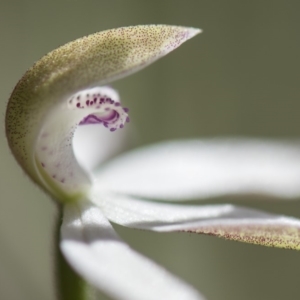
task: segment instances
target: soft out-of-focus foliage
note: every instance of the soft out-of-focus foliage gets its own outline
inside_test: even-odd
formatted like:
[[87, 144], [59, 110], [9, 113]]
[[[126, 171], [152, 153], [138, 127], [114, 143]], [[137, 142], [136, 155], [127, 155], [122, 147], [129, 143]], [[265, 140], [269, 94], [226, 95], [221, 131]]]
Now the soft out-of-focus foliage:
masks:
[[[245, 135], [265, 137], [299, 137], [298, 117], [299, 103], [298, 69], [297, 64], [300, 42], [298, 35], [299, 22], [298, 13], [300, 5], [297, 1], [252, 1], [247, 3], [238, 1], [148, 1], [131, 0], [108, 2], [71, 0], [44, 2], [34, 0], [27, 2], [17, 0], [0, 2], [1, 58], [1, 110], [4, 114], [7, 99], [15, 83], [33, 62], [50, 50], [66, 42], [86, 34], [118, 26], [152, 23], [177, 24], [204, 28], [203, 34], [159, 63], [138, 74], [116, 83], [124, 103], [131, 108], [131, 117], [135, 124], [133, 141], [139, 145], [169, 138], [176, 138], [224, 135]], [[190, 282], [211, 299], [294, 299], [297, 291], [299, 253], [235, 243], [198, 235], [158, 234], [127, 230], [117, 227], [119, 231], [132, 245]], [[55, 211], [48, 198], [27, 180], [15, 163], [7, 148], [2, 130], [0, 148], [0, 163], [1, 173], [0, 188], [2, 195], [0, 203], [0, 233], [1, 237], [0, 254], [0, 299], [55, 299], [51, 279], [51, 240], [52, 222]], [[250, 201], [245, 204], [278, 213], [300, 217], [300, 203], [263, 203]], [[15, 287], [23, 290], [19, 295]], [[234, 199], [224, 199], [229, 203]]]

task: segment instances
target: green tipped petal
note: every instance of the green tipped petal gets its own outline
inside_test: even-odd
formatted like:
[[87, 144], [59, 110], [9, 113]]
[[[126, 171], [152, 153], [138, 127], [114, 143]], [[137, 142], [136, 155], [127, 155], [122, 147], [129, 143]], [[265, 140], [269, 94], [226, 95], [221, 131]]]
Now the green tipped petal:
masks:
[[162, 232], [187, 232], [212, 235], [231, 240], [272, 247], [300, 250], [300, 220], [295, 218], [273, 214], [249, 208], [236, 206], [228, 204], [216, 205], [204, 205], [200, 206], [151, 202], [140, 198], [111, 193], [104, 195], [95, 190], [93, 200], [102, 210], [109, 220], [120, 225], [132, 228]]
[[205, 225], [185, 230], [184, 231], [196, 233], [201, 233], [216, 236], [230, 240], [265, 246], [288, 249], [300, 250], [300, 231], [299, 220], [294, 219], [282, 216], [275, 220], [257, 220], [259, 221], [251, 220], [239, 220], [235, 222], [216, 222], [213, 224]]
[[[87, 36], [69, 43], [51, 52], [38, 61], [33, 67], [26, 72], [15, 88], [9, 100], [6, 116], [6, 133], [11, 150], [19, 163], [30, 177], [48, 191], [60, 199], [65, 192], [69, 198], [79, 197], [90, 184], [89, 178], [76, 162], [72, 148], [68, 146], [72, 143], [64, 144], [65, 139], [72, 139], [71, 125], [77, 127], [79, 115], [68, 110], [66, 102], [72, 95], [82, 90], [105, 84], [141, 69], [176, 48], [184, 42], [200, 32], [200, 29], [161, 25], [148, 25], [121, 28], [109, 30]], [[58, 184], [51, 179], [54, 175], [44, 173], [43, 166], [46, 162], [38, 162], [36, 155], [38, 141], [41, 140], [41, 130], [47, 122], [46, 130], [56, 127], [60, 128], [55, 144], [57, 144], [56, 155], [62, 155], [62, 149], [66, 150], [63, 154], [68, 162], [68, 166], [61, 165], [60, 168], [69, 168], [72, 163], [71, 173], [79, 175], [72, 182], [72, 186], [67, 187], [69, 183], [63, 178], [59, 181], [63, 184]], [[71, 188], [73, 194], [69, 195]], [[60, 120], [65, 117], [65, 121]]]

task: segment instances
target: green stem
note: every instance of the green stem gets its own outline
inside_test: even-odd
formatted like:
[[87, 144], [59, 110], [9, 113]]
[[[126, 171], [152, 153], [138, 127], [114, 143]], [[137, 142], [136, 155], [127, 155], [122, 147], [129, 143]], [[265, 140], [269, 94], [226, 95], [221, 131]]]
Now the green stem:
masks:
[[55, 245], [56, 265], [56, 272], [55, 272], [57, 288], [58, 300], [90, 300], [95, 299], [96, 295], [95, 289], [90, 286], [81, 278], [77, 275], [69, 265], [63, 256], [59, 248], [60, 236], [60, 229], [62, 222], [63, 206], [59, 205], [59, 210], [57, 226], [56, 231]]

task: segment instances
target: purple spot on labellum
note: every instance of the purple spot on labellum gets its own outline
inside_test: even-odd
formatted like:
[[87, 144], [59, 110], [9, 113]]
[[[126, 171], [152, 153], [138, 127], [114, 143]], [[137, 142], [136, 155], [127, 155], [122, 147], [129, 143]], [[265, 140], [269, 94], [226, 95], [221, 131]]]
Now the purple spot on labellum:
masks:
[[42, 161], [41, 164], [44, 169], [45, 167], [45, 165]]
[[[127, 112], [129, 112], [129, 109], [125, 107], [123, 108], [120, 102], [116, 101], [104, 94], [93, 92], [95, 93], [85, 93], [80, 95], [86, 100], [83, 101], [78, 101], [75, 107], [83, 109], [87, 107], [95, 108], [94, 113], [86, 116], [79, 122], [79, 125], [93, 124], [97, 124], [102, 123], [106, 127], [112, 132], [124, 127], [124, 123], [130, 121]], [[79, 99], [79, 95], [77, 94], [75, 99]]]
[[54, 178], [55, 180], [56, 176], [55, 173], [53, 176], [52, 174], [52, 178]]
[[96, 116], [91, 114], [89, 115], [82, 120], [79, 124], [80, 125], [94, 124], [103, 123], [101, 122], [103, 121]]
[[65, 183], [65, 179], [64, 178], [60, 180], [61, 183]]
[[119, 118], [119, 114], [114, 110], [110, 110], [110, 112], [105, 116], [101, 117], [101, 120], [111, 123], [116, 121], [115, 120]]
[[77, 97], [77, 101], [81, 100], [80, 99], [80, 95], [78, 96]]

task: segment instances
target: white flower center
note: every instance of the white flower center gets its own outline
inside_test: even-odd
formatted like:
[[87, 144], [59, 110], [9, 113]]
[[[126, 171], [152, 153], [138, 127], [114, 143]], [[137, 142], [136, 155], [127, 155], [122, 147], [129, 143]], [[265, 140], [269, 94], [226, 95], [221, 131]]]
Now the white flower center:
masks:
[[91, 183], [90, 175], [79, 166], [73, 151], [72, 142], [74, 133], [78, 125], [93, 124], [102, 124], [111, 131], [123, 128], [125, 123], [129, 122], [128, 109], [121, 106], [118, 95], [114, 90], [108, 87], [97, 87], [78, 92], [67, 99], [65, 103], [47, 116], [38, 138], [36, 150], [36, 166], [41, 178], [48, 187], [58, 193], [63, 194], [68, 198], [77, 198], [77, 195], [85, 193], [86, 189], [90, 187]]

